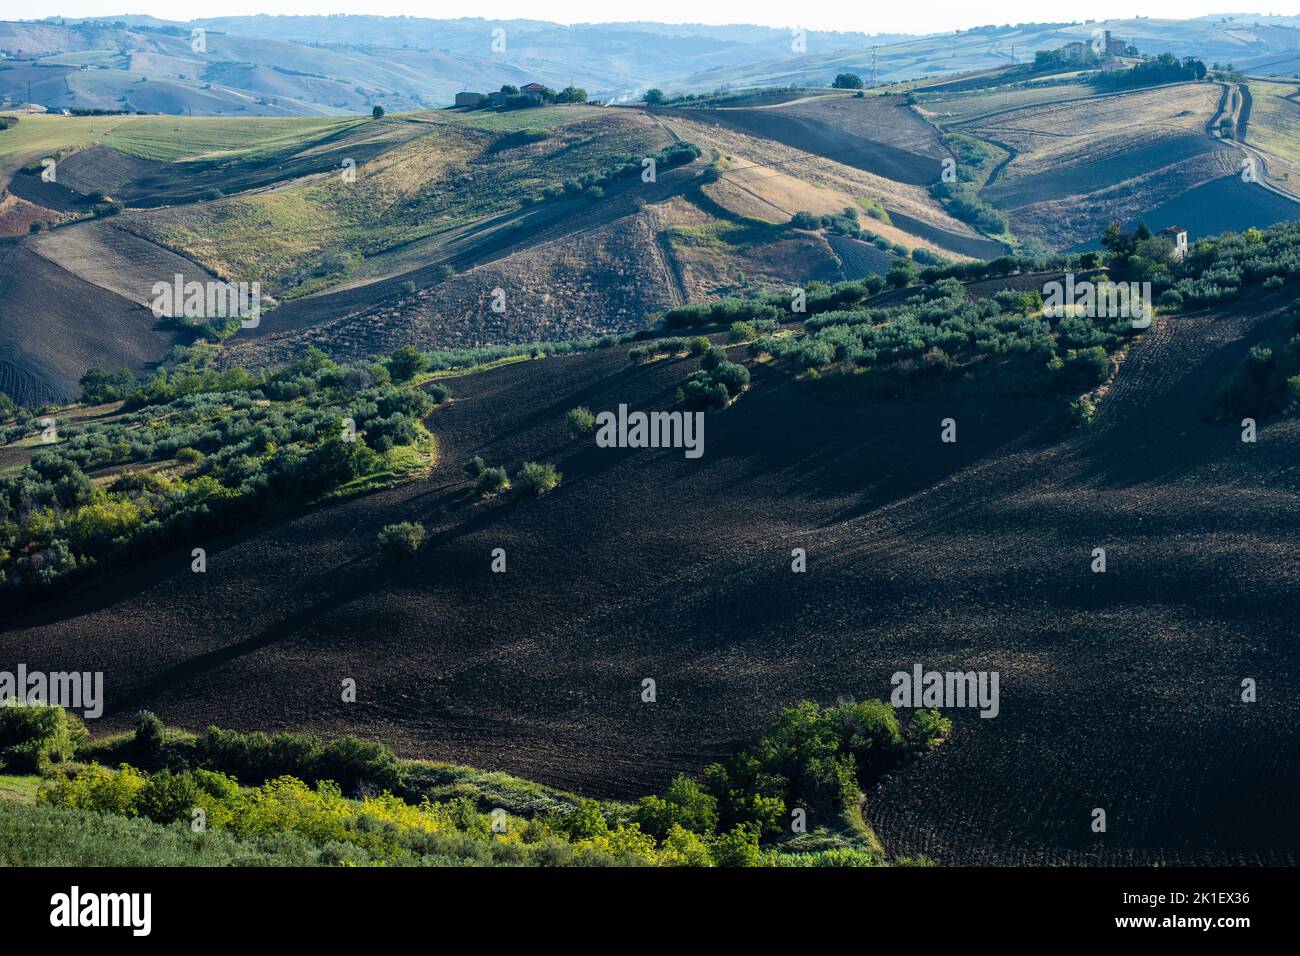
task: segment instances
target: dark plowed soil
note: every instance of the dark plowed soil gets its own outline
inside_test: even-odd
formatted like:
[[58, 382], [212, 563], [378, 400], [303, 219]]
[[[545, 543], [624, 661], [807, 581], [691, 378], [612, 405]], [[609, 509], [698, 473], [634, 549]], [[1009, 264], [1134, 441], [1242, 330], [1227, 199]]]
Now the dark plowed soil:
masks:
[[826, 239], [841, 263], [842, 278], [846, 280], [858, 280], [870, 274], [886, 274], [897, 257], [893, 253], [884, 251], [869, 243], [846, 236], [827, 234]]
[[1043, 201], [1084, 194], [1156, 172], [1202, 153], [1232, 148], [1203, 136], [1189, 134], [1162, 140], [1157, 148], [1147, 148], [1098, 160], [1081, 162], [1041, 174], [1003, 179], [981, 192], [981, 198], [1004, 210], [1012, 210]]
[[170, 350], [174, 337], [158, 327], [158, 321], [148, 309], [74, 276], [17, 242], [0, 243], [0, 389], [22, 404], [75, 400], [80, 394], [79, 379], [89, 367], [129, 368], [139, 373]]
[[906, 231], [943, 247], [976, 258], [996, 258], [1005, 253], [1006, 247], [1000, 242], [980, 236], [968, 236], [941, 229], [923, 221], [891, 210], [890, 217], [894, 224]]
[[90, 206], [85, 197], [64, 183], [43, 181], [40, 175], [20, 172], [12, 177], [9, 184], [8, 191], [15, 196], [28, 202], [59, 212], [84, 212], [89, 211]]
[[[566, 437], [562, 417], [571, 406], [664, 408], [694, 361], [631, 368], [621, 350], [522, 363], [450, 383], [457, 399], [431, 417], [444, 457], [431, 478], [208, 541], [208, 573], [190, 573], [190, 545], [56, 603], [8, 618], [0, 632], [0, 665], [106, 670], [110, 728], [122, 728], [142, 705], [179, 724], [353, 732], [390, 739], [406, 754], [453, 759], [607, 795], [634, 796], [751, 738], [783, 707], [802, 698], [887, 697], [891, 672], [912, 667], [998, 670], [1002, 711], [995, 720], [956, 710], [953, 739], [870, 794], [868, 814], [892, 851], [927, 853], [946, 863], [1292, 861], [1300, 839], [1295, 624], [1300, 606], [1299, 422], [1264, 423], [1257, 444], [1242, 444], [1237, 428], [1205, 421], [1209, 390], [1278, 316], [1273, 304], [1252, 303], [1227, 316], [1166, 319], [1133, 347], [1092, 431], [1058, 440], [1055, 403], [1017, 399], [849, 407], [820, 404], [780, 373], [756, 366], [751, 390], [731, 409], [708, 416], [704, 458], [691, 462], [679, 451], [604, 450]], [[458, 465], [474, 453], [512, 468], [522, 459], [556, 462], [566, 479], [552, 495], [529, 502], [472, 504]], [[399, 567], [379, 567], [373, 551], [378, 528], [401, 518], [425, 521], [432, 538], [421, 555]], [[357, 679], [360, 702], [339, 703], [340, 680]], [[958, 443], [940, 444], [940, 419], [957, 419]], [[790, 573], [790, 550], [807, 548], [808, 573]], [[1240, 703], [1240, 682], [1258, 680], [1259, 702]], [[1107, 548], [1108, 572], [1089, 572], [1094, 547]], [[1107, 809], [1108, 833], [1090, 833], [1094, 807]], [[490, 573], [491, 550], [506, 549], [508, 572]], [[658, 702], [641, 703], [642, 679], [657, 681]]]
[[[1264, 228], [1275, 223], [1295, 219], [1300, 213], [1300, 205], [1259, 185], [1242, 182], [1240, 175], [1228, 175], [1203, 184], [1144, 213], [1140, 219], [1153, 227], [1176, 224], [1188, 231], [1192, 242], [1227, 231], [1242, 231], [1251, 227]], [[1101, 248], [1098, 239], [1074, 246], [1068, 251], [1082, 251]], [[1134, 219], [1124, 224], [1124, 228], [1133, 229], [1139, 220]]]
[[164, 167], [163, 163], [129, 155], [107, 146], [96, 146], [74, 153], [59, 164], [58, 175], [61, 182], [82, 194], [88, 194], [96, 190], [102, 190], [115, 197], [126, 198], [129, 194], [128, 184], [135, 180], [155, 173]]

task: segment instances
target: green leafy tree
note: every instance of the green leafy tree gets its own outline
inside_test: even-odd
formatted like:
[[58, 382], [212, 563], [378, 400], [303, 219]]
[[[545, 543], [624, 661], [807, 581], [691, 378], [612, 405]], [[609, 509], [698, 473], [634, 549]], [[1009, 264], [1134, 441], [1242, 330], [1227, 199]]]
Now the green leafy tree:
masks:
[[135, 732], [134, 741], [137, 752], [148, 757], [155, 756], [161, 752], [164, 741], [164, 726], [162, 720], [155, 714], [146, 710], [142, 710], [135, 716]]
[[404, 382], [425, 371], [429, 366], [429, 359], [426, 354], [409, 346], [403, 346], [394, 352], [387, 361], [387, 367], [394, 382]]

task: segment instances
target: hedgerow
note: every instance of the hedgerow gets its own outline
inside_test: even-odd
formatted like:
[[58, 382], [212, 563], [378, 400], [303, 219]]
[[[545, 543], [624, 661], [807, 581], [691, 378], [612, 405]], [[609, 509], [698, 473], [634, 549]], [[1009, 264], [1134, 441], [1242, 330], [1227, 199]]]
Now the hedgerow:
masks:
[[[129, 859], [165, 863], [216, 856], [290, 865], [446, 865], [862, 866], [886, 864], [861, 817], [862, 790], [913, 750], [922, 751], [947, 735], [952, 724], [934, 712], [917, 712], [905, 728], [891, 707], [875, 700], [823, 708], [807, 702], [785, 711], [755, 745], [706, 770], [700, 781], [679, 774], [661, 794], [644, 797], [634, 805], [601, 802], [551, 791], [544, 799], [537, 785], [463, 769], [433, 774], [421, 763], [398, 761], [385, 746], [349, 737], [323, 744], [308, 735], [243, 733], [210, 728], [195, 739], [169, 730], [151, 768], [122, 761], [114, 768], [97, 763], [49, 767], [34, 808], [22, 808], [23, 821], [46, 842], [49, 858], [85, 863], [78, 851], [104, 863], [121, 857], [95, 839], [73, 851], [41, 826], [41, 819], [57, 819], [68, 834], [82, 833], [81, 815], [106, 814], [104, 828], [124, 836]], [[538, 793], [528, 800], [500, 792], [499, 786]], [[140, 753], [134, 742], [120, 741], [116, 753]], [[802, 810], [805, 826], [791, 824], [794, 810]], [[11, 815], [0, 804], [0, 833]], [[460, 782], [450, 787], [437, 783], [441, 777]], [[100, 746], [91, 756], [116, 752]], [[180, 843], [166, 835], [185, 833]]]

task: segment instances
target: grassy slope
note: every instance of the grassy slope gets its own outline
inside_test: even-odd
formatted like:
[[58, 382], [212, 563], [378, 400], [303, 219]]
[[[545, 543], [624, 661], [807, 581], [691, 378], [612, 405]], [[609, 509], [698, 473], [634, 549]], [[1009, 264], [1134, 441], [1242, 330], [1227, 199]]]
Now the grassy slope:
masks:
[[1300, 101], [1286, 98], [1300, 91], [1300, 84], [1293, 82], [1268, 82], [1251, 80], [1249, 86], [1252, 97], [1252, 105], [1247, 133], [1247, 142], [1281, 161], [1282, 169], [1276, 170], [1270, 169], [1270, 174], [1281, 178], [1290, 173], [1288, 185], [1293, 192], [1300, 187], [1300, 131]]
[[75, 117], [15, 114], [21, 116], [18, 125], [0, 133], [0, 176], [6, 177], [17, 168], [36, 158], [103, 144], [143, 158], [166, 161], [236, 154], [252, 155], [302, 145], [322, 136], [341, 131], [359, 122], [352, 118], [195, 118], [164, 116], [117, 116]]
[[[332, 251], [361, 254], [351, 267], [364, 276], [381, 275], [436, 246], [441, 237], [516, 209], [520, 197], [605, 166], [611, 154], [661, 148], [667, 135], [626, 115], [585, 109], [552, 108], [500, 114], [439, 114], [426, 116], [430, 128], [358, 166], [356, 181], [348, 185], [337, 177], [312, 177], [279, 189], [242, 194], [214, 202], [142, 213], [137, 219], [144, 233], [168, 246], [185, 252], [220, 274], [270, 282], [280, 298], [311, 293], [344, 277], [336, 274], [298, 282], [299, 277], [315, 270]], [[522, 128], [550, 128], [553, 137], [531, 147], [492, 154], [490, 149], [499, 133]]]
[[1053, 85], [1039, 84], [1021, 87], [985, 89], [923, 96], [920, 105], [933, 121], [942, 126], [974, 120], [1004, 110], [1070, 100], [1095, 95], [1097, 90], [1086, 83], [1071, 83], [1066, 85]]
[[27, 804], [31, 804], [35, 802], [40, 782], [40, 777], [35, 775], [14, 775], [0, 774], [0, 802], [15, 802]]

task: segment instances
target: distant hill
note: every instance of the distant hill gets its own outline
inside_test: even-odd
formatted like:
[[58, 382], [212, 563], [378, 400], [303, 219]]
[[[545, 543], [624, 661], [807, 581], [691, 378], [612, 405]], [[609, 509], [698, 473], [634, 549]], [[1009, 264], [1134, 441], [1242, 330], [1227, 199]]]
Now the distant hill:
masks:
[[[536, 81], [558, 89], [572, 83], [603, 99], [631, 101], [653, 86], [678, 94], [774, 85], [825, 86], [843, 71], [886, 82], [994, 68], [1032, 59], [1035, 50], [1056, 48], [1103, 29], [1149, 53], [1169, 51], [1268, 75], [1300, 75], [1300, 18], [1240, 15], [1189, 20], [1134, 20], [982, 27], [957, 33], [920, 36], [787, 30], [745, 25], [712, 26], [635, 23], [561, 25], [542, 21], [361, 16], [278, 16], [218, 17], [182, 23], [127, 15], [96, 20], [48, 19], [0, 23], [0, 100], [40, 103], [53, 108], [92, 107], [203, 115], [336, 115], [365, 113], [378, 104], [390, 112], [448, 105], [459, 90], [489, 90]], [[191, 38], [193, 29], [205, 30], [204, 45], [196, 50]]]

